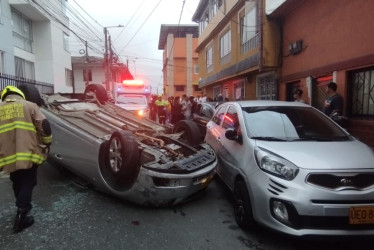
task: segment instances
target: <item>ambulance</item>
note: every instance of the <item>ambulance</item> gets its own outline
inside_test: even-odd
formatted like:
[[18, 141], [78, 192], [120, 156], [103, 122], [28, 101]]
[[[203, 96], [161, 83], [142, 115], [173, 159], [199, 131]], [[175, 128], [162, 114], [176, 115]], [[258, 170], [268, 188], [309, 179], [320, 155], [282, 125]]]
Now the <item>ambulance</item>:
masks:
[[116, 92], [115, 105], [127, 110], [131, 111], [135, 113], [140, 117], [148, 117], [149, 111], [148, 103], [151, 93], [151, 86], [147, 85], [141, 80], [125, 80], [120, 83], [116, 83]]

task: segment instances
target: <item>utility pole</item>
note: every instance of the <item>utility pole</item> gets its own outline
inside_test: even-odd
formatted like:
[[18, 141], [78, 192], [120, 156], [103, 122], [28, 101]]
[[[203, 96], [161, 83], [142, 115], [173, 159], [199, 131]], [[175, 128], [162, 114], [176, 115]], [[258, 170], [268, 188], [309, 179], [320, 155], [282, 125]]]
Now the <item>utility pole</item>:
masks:
[[[111, 73], [111, 69], [113, 53], [112, 53], [110, 37], [109, 35], [109, 42], [108, 39], [108, 28], [125, 27], [122, 25], [118, 25], [116, 26], [112, 26], [104, 27], [105, 44], [104, 59], [105, 79], [106, 90], [109, 91], [110, 91]], [[109, 56], [109, 52], [110, 50], [110, 54]]]

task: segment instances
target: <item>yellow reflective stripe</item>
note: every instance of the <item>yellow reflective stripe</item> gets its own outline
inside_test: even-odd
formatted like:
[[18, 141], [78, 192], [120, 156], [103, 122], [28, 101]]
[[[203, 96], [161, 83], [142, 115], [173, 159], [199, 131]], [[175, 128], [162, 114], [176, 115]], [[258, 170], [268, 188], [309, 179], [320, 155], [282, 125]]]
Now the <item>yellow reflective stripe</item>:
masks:
[[50, 144], [52, 141], [52, 135], [48, 136], [42, 137], [42, 143], [45, 144]]
[[42, 164], [45, 160], [45, 158], [39, 155], [30, 153], [24, 153], [20, 152], [13, 155], [8, 156], [3, 158], [0, 158], [0, 167], [2, 167], [5, 165], [11, 164], [16, 162], [17, 161], [30, 161], [36, 164]]
[[33, 123], [27, 122], [17, 121], [13, 121], [15, 122], [5, 124], [0, 126], [0, 133], [4, 133], [15, 129], [22, 129], [31, 131], [36, 132], [36, 129]]

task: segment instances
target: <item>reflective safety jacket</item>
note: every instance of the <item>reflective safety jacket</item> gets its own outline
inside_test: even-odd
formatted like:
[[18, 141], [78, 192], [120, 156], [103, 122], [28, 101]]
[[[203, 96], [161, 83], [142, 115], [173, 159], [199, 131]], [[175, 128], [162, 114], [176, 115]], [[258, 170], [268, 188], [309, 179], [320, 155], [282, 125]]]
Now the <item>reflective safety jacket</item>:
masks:
[[46, 159], [48, 148], [47, 146], [51, 144], [52, 140], [50, 125], [36, 104], [25, 100], [21, 96], [11, 94], [6, 97], [4, 101], [0, 103], [0, 169], [2, 168], [7, 174], [17, 170], [31, 168], [33, 164], [41, 165]]

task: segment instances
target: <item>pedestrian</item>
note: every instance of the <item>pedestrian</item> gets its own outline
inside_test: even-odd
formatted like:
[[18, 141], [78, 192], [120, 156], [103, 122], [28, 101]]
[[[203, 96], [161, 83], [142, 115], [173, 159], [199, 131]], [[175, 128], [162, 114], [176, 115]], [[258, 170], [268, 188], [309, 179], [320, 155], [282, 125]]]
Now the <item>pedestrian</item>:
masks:
[[151, 99], [149, 105], [149, 116], [152, 121], [156, 121], [157, 115], [157, 107], [155, 103], [156, 99], [157, 101], [157, 96], [155, 95], [151, 95]]
[[305, 103], [305, 102], [302, 98], [303, 91], [299, 88], [295, 88], [297, 89], [294, 89], [293, 94], [294, 101], [297, 102]]
[[191, 119], [193, 115], [196, 111], [198, 103], [192, 95], [191, 97], [190, 95], [189, 100], [191, 104]]
[[1, 92], [0, 115], [0, 167], [5, 173], [9, 173], [16, 202], [17, 212], [14, 220], [13, 231], [15, 233], [21, 232], [22, 230], [31, 226], [34, 222], [34, 218], [28, 214], [32, 208], [32, 192], [37, 183], [37, 169], [46, 159], [52, 139], [51, 128], [48, 121], [35, 103], [26, 100], [25, 95], [19, 88], [12, 86], [8, 86]]
[[326, 89], [327, 97], [324, 103], [323, 112], [325, 114], [330, 117], [334, 115], [342, 115], [343, 100], [341, 96], [336, 92], [337, 88], [337, 84], [334, 82], [329, 82]]
[[163, 100], [161, 93], [159, 96], [158, 94], [158, 98], [155, 102], [156, 107], [157, 105], [158, 122], [161, 124], [165, 124], [166, 122], [166, 117], [168, 102], [167, 100]]
[[184, 119], [184, 117], [182, 111], [182, 105], [180, 101], [180, 97], [178, 96], [177, 95], [174, 99], [172, 107], [171, 116], [171, 122], [172, 124], [176, 124], [179, 121]]
[[190, 120], [192, 115], [192, 105], [191, 101], [189, 97], [186, 97], [185, 105], [182, 110], [184, 115], [184, 119], [186, 120]]

